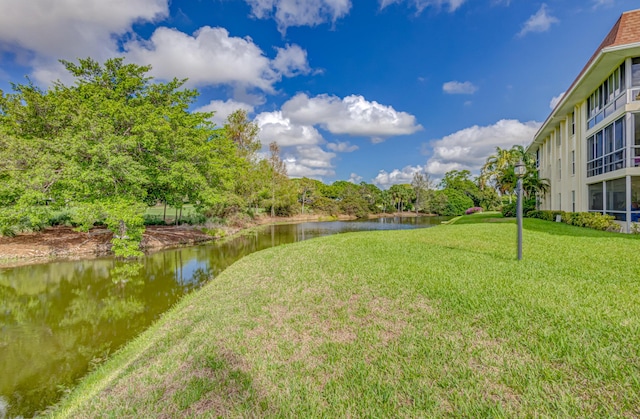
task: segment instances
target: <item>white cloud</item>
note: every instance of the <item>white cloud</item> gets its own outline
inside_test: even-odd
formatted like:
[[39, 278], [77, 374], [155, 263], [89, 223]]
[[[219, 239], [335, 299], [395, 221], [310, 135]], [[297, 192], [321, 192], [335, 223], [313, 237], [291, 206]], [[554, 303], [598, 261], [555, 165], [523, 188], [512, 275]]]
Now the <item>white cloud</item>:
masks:
[[463, 82], [455, 81], [450, 81], [443, 84], [442, 88], [445, 93], [450, 94], [471, 94], [475, 93], [478, 89], [474, 84], [468, 81]]
[[614, 4], [614, 0], [593, 0], [593, 8], [596, 9], [602, 6], [611, 6]]
[[273, 92], [273, 85], [283, 77], [310, 72], [306, 59], [306, 52], [296, 45], [288, 45], [284, 48], [280, 48], [274, 61], [266, 57], [261, 49], [249, 38], [231, 37], [225, 28], [204, 26], [197, 30], [192, 36], [174, 29], [163, 27], [157, 28], [148, 41], [136, 39], [125, 44], [125, 49], [132, 60], [140, 63], [151, 64], [153, 68], [151, 74], [162, 79], [181, 78], [188, 78], [191, 85], [206, 85], [229, 84], [243, 88], [258, 88], [267, 92]]
[[301, 74], [308, 74], [311, 70], [309, 67], [307, 57], [307, 51], [296, 45], [287, 45], [286, 48], [276, 48], [278, 52], [276, 58], [272, 61], [272, 66], [278, 73], [288, 77], [292, 77]]
[[246, 103], [235, 101], [231, 99], [225, 101], [217, 100], [213, 100], [208, 104], [194, 110], [197, 112], [214, 112], [214, 115], [211, 119], [216, 125], [220, 127], [224, 125], [228, 116], [232, 113], [239, 109], [245, 110], [249, 114], [254, 112], [254, 106]]
[[255, 121], [260, 129], [260, 138], [263, 145], [276, 141], [280, 147], [287, 147], [303, 145], [315, 145], [324, 143], [325, 141], [321, 134], [312, 126], [295, 124], [288, 118], [284, 117], [282, 111], [276, 111], [272, 112], [263, 112], [256, 116]]
[[351, 0], [346, 0], [244, 0], [250, 5], [252, 15], [259, 19], [274, 18], [281, 33], [285, 33], [288, 27], [297, 26], [315, 26], [327, 22], [335, 23], [339, 19], [347, 15], [351, 8]]
[[336, 156], [335, 153], [328, 152], [317, 146], [297, 146], [292, 150], [286, 151], [284, 160], [287, 167], [287, 172], [290, 177], [300, 177], [321, 178], [327, 176], [332, 176], [336, 174], [330, 161]]
[[363, 136], [370, 137], [376, 142], [392, 136], [412, 134], [423, 128], [416, 121], [414, 116], [404, 112], [398, 112], [392, 107], [365, 100], [362, 96], [352, 95], [341, 99], [335, 96], [330, 96], [325, 94], [310, 98], [305, 94], [300, 93], [282, 105], [282, 114], [297, 124], [308, 125], [318, 125], [334, 134], [347, 134], [353, 136]]
[[480, 168], [486, 161], [487, 157], [495, 152], [496, 147], [509, 148], [515, 144], [528, 145], [541, 125], [539, 122], [532, 121], [523, 123], [516, 120], [501, 120], [493, 125], [487, 126], [474, 126], [461, 130], [437, 140], [432, 141], [429, 145], [433, 153], [427, 162], [426, 172], [436, 177], [442, 175], [451, 170], [469, 170], [473, 173], [479, 173]]
[[355, 173], [351, 173], [349, 178], [347, 181], [355, 184], [359, 184], [363, 179], [363, 177], [358, 175]]
[[55, 0], [3, 0], [0, 15], [0, 51], [10, 51], [20, 57], [22, 64], [32, 67], [34, 79], [45, 84], [57, 79], [66, 79], [69, 75], [57, 59], [75, 60], [79, 57], [89, 57], [101, 61], [118, 54], [118, 38], [130, 33], [135, 22], [156, 22], [168, 16], [168, 0], [115, 0], [111, 1], [97, 0]]
[[519, 38], [531, 32], [544, 32], [549, 30], [552, 24], [559, 23], [558, 19], [552, 16], [547, 13], [547, 8], [546, 4], [542, 4], [539, 10], [533, 15], [525, 22], [522, 29], [518, 34]]
[[558, 95], [553, 97], [550, 102], [549, 105], [549, 107], [553, 110], [563, 98], [566, 92], [563, 92]]
[[282, 155], [287, 168], [288, 175], [292, 177], [300, 177], [321, 178], [325, 176], [333, 176], [335, 173], [331, 160], [336, 157], [336, 153], [324, 151], [321, 146], [326, 142], [320, 133], [312, 126], [295, 124], [289, 119], [283, 116], [281, 111], [265, 112], [258, 114], [254, 120], [261, 130], [259, 136], [263, 147], [274, 141], [280, 146]]
[[[446, 6], [449, 12], [453, 12], [457, 10], [467, 0], [406, 0], [410, 5], [416, 8], [417, 14], [420, 14], [425, 8], [430, 7], [435, 7], [440, 9]], [[405, 0], [380, 0], [380, 8], [383, 9], [388, 6], [392, 4], [401, 3], [405, 2]]]
[[411, 182], [415, 173], [421, 172], [425, 169], [421, 166], [411, 166], [409, 165], [400, 170], [399, 169], [395, 169], [390, 172], [381, 169], [378, 174], [371, 182], [383, 189], [386, 189], [395, 184], [407, 184]]
[[355, 151], [359, 149], [358, 145], [353, 145], [348, 142], [339, 142], [335, 143], [329, 143], [327, 144], [327, 148], [335, 152], [342, 152], [346, 153]]

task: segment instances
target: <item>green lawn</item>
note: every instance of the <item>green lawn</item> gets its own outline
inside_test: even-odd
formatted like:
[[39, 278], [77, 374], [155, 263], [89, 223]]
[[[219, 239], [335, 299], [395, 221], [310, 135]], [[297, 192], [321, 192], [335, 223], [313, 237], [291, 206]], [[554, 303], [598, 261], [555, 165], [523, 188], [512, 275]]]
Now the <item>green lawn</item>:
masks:
[[344, 234], [307, 241], [255, 253], [234, 264], [201, 290], [189, 295], [157, 323], [83, 381], [52, 415], [64, 417], [196, 417], [200, 416], [263, 417], [546, 417], [640, 417], [640, 237], [600, 232], [526, 218], [524, 238], [524, 261], [516, 261], [516, 230], [514, 222], [455, 224], [420, 230]]
[[[162, 218], [164, 212], [164, 205], [156, 205], [158, 206], [148, 207], [145, 214], [158, 217]], [[182, 207], [182, 216], [184, 217], [196, 212], [192, 204], [188, 204]], [[166, 211], [166, 215], [167, 219], [174, 220], [176, 213], [176, 208], [169, 206], [167, 206]]]
[[507, 222], [512, 219], [504, 218], [500, 212], [481, 212], [466, 216], [457, 217], [451, 221], [451, 224], [473, 224], [483, 222]]

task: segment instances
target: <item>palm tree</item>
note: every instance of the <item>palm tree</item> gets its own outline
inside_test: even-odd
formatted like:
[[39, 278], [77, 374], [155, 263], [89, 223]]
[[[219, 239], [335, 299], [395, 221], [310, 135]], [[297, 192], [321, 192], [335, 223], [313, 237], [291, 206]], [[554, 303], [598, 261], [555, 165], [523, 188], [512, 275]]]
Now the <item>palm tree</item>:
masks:
[[483, 165], [479, 179], [479, 184], [481, 189], [487, 186], [492, 186], [498, 190], [503, 195], [507, 193], [507, 189], [504, 186], [502, 181], [509, 167], [513, 166], [513, 156], [511, 150], [496, 147], [496, 153], [488, 157], [486, 163]]
[[531, 154], [527, 153], [524, 147], [520, 145], [515, 145], [510, 149], [504, 149], [496, 146], [496, 153], [488, 157], [486, 162], [481, 169], [480, 180], [481, 189], [491, 184], [502, 195], [508, 195], [510, 203], [518, 181], [514, 171], [515, 164], [520, 160], [524, 163], [526, 170], [526, 174], [523, 180], [523, 189], [527, 197], [539, 196], [543, 196], [549, 191], [550, 185], [548, 179], [540, 178], [535, 159]]

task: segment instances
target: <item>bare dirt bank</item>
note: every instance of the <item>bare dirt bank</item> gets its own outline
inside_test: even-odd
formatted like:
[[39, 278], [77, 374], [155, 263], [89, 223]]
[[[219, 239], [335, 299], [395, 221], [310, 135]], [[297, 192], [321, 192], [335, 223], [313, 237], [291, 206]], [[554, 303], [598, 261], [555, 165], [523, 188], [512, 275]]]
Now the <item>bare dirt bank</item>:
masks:
[[[48, 228], [40, 232], [20, 234], [14, 237], [0, 237], [0, 267], [8, 267], [42, 262], [60, 258], [65, 259], [82, 258], [110, 254], [112, 233], [105, 228], [95, 228], [86, 233], [75, 231], [72, 227], [58, 226]], [[151, 251], [165, 248], [197, 244], [215, 240], [218, 238], [205, 233], [194, 227], [184, 225], [182, 226], [148, 226], [143, 236], [141, 246], [144, 251]], [[224, 228], [226, 236], [232, 235], [243, 229], [260, 225], [314, 221], [341, 220], [354, 220], [353, 216], [343, 215], [332, 217], [313, 215], [299, 215], [290, 217], [263, 217]], [[417, 215], [413, 213], [373, 214], [369, 218], [377, 218], [385, 216], [394, 216], [411, 217]]]

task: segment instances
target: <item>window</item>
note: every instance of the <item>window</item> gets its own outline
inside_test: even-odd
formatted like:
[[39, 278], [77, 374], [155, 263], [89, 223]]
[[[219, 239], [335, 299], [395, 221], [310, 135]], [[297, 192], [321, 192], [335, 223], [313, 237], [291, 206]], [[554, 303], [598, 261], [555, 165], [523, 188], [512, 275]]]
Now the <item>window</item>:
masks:
[[631, 176], [631, 202], [630, 206], [631, 212], [631, 222], [640, 222], [640, 176]]
[[571, 117], [571, 135], [575, 135], [575, 111], [573, 111]]
[[635, 113], [637, 114], [633, 114], [634, 126], [634, 140], [632, 144], [632, 167], [640, 167], [640, 114]]
[[575, 150], [572, 150], [571, 153], [571, 159], [572, 175], [575, 175]]
[[640, 57], [637, 57], [632, 59], [632, 65], [631, 69], [632, 73], [632, 86], [635, 87], [639, 87], [640, 85]]
[[587, 138], [587, 177], [598, 175], [620, 169], [626, 167], [625, 156], [625, 119], [623, 117]]
[[603, 206], [603, 183], [593, 184], [588, 186], [589, 207], [589, 211], [602, 211], [604, 207]]
[[618, 220], [624, 221], [626, 218], [626, 178], [620, 178], [606, 182], [606, 205], [605, 209], [606, 214], [613, 215]]
[[557, 170], [558, 180], [562, 179], [561, 178], [561, 159], [558, 159], [557, 162]]
[[573, 190], [571, 191], [572, 201], [572, 212], [575, 212], [576, 210], [575, 199], [576, 197], [575, 190]]
[[536, 151], [536, 168], [537, 170], [540, 166], [540, 151], [539, 147]]
[[[624, 97], [625, 89], [625, 63], [623, 62], [591, 95], [587, 100], [587, 128], [590, 129], [602, 121], [618, 109], [622, 108], [626, 103], [626, 97]], [[640, 58], [638, 61], [638, 86], [640, 86]]]

